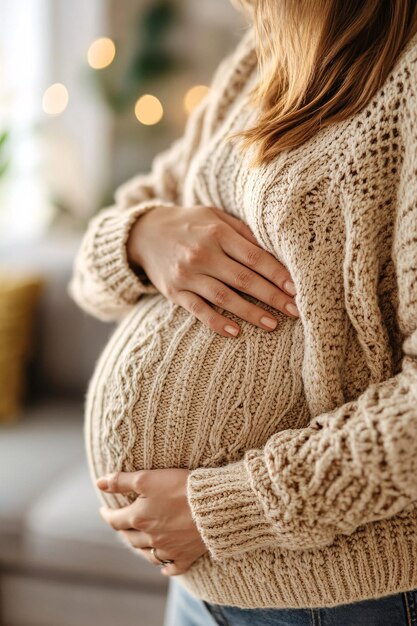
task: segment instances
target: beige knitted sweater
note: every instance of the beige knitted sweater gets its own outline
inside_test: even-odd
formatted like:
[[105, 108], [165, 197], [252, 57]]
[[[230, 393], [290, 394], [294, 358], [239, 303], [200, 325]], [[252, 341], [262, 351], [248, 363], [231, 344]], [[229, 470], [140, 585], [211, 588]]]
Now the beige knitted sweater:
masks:
[[[92, 477], [111, 471], [171, 467], [192, 468], [187, 487], [193, 517], [209, 550], [178, 580], [195, 595], [210, 602], [245, 607], [321, 607], [381, 596], [417, 588], [417, 38], [409, 41], [383, 87], [359, 115], [323, 130], [299, 148], [281, 154], [270, 164], [250, 169], [251, 153], [241, 156], [237, 142], [224, 143], [225, 135], [252, 122], [257, 112], [249, 106], [247, 94], [257, 75], [253, 33], [249, 30], [233, 53], [218, 67], [209, 97], [191, 115], [184, 136], [156, 158], [150, 174], [137, 177], [117, 190], [115, 205], [100, 212], [89, 224], [75, 263], [70, 292], [82, 308], [104, 320], [121, 320], [98, 362], [86, 399], [85, 441]], [[278, 314], [279, 326], [271, 334], [244, 322], [238, 339], [220, 337], [135, 275], [127, 263], [125, 246], [130, 227], [141, 213], [161, 204], [214, 205], [248, 223], [260, 245], [287, 266], [296, 285], [300, 319]], [[132, 497], [99, 494], [110, 507], [124, 506]]]

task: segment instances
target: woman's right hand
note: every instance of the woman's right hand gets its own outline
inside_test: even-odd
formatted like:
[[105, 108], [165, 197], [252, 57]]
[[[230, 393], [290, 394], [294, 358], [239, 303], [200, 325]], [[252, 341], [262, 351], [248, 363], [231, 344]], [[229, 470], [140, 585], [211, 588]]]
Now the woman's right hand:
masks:
[[214, 207], [198, 206], [190, 208], [161, 206], [153, 208], [138, 218], [131, 230], [127, 246], [128, 259], [133, 268], [142, 268], [156, 288], [167, 298], [186, 309], [212, 330], [225, 337], [237, 336], [240, 328], [234, 321], [220, 314], [211, 307], [210, 302], [265, 330], [273, 330], [277, 325], [277, 319], [267, 311], [239, 295], [236, 290], [250, 295], [287, 315], [298, 317], [298, 312], [294, 300], [295, 290], [288, 270], [269, 253], [259, 246], [250, 229], [244, 222]]

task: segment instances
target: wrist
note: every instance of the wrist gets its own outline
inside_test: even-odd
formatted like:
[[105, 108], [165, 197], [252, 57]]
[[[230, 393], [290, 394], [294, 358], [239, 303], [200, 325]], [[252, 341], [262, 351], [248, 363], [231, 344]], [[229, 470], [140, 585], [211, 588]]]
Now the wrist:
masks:
[[143, 236], [142, 238], [143, 223], [142, 223], [147, 214], [151, 212], [150, 210], [145, 214], [139, 215], [131, 227], [126, 244], [126, 251], [129, 264], [136, 270], [143, 268], [142, 246]]
[[172, 210], [172, 205], [155, 205], [138, 216], [131, 228], [126, 244], [126, 250], [128, 261], [135, 269], [142, 269], [146, 272], [146, 256], [145, 243], [151, 241], [151, 234], [152, 224], [155, 222], [159, 224], [161, 220], [160, 211]]

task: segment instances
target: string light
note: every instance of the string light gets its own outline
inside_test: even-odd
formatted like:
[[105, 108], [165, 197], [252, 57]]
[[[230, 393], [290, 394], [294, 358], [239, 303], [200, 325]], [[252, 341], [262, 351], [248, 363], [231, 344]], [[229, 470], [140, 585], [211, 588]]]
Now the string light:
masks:
[[138, 99], [135, 106], [135, 114], [138, 121], [145, 125], [156, 125], [162, 118], [164, 113], [162, 105], [158, 98], [150, 94], [146, 94]]
[[69, 99], [67, 88], [61, 83], [56, 83], [47, 88], [43, 95], [42, 103], [42, 107], [45, 113], [52, 116], [56, 116], [62, 114], [67, 107]]
[[105, 37], [94, 40], [88, 49], [88, 62], [91, 67], [98, 70], [109, 66], [114, 60], [116, 52], [116, 48], [112, 39]]
[[187, 113], [191, 113], [193, 109], [197, 107], [200, 102], [206, 97], [209, 91], [209, 87], [205, 85], [196, 85], [187, 91], [184, 97], [184, 107]]

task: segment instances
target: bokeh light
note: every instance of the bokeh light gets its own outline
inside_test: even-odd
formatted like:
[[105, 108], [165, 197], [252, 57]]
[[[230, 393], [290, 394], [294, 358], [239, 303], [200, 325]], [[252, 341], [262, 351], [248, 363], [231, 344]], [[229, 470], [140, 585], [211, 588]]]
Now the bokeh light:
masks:
[[52, 116], [56, 116], [62, 114], [68, 106], [69, 96], [67, 88], [61, 83], [56, 83], [47, 88], [43, 95], [42, 103], [42, 107], [45, 113]]
[[162, 118], [164, 113], [162, 105], [158, 98], [150, 94], [146, 94], [138, 99], [135, 106], [135, 114], [138, 121], [145, 125], [156, 125]]
[[88, 64], [94, 69], [102, 69], [109, 66], [114, 60], [116, 52], [116, 48], [112, 39], [105, 37], [94, 40], [88, 49]]
[[209, 87], [205, 85], [196, 85], [188, 90], [185, 95], [184, 100], [184, 107], [187, 113], [191, 113], [194, 108], [206, 97], [209, 91]]

